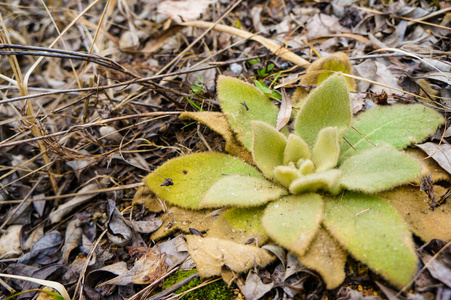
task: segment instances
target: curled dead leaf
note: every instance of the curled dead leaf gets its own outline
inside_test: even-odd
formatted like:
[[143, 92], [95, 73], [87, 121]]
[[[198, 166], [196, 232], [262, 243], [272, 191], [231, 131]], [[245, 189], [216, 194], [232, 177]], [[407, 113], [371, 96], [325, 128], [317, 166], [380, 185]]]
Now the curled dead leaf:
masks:
[[230, 241], [214, 238], [202, 238], [198, 236], [191, 235], [186, 236], [188, 247], [188, 251], [192, 258], [195, 262], [200, 276], [205, 277], [217, 276], [221, 275], [223, 266], [235, 272], [240, 273], [247, 271], [254, 266], [254, 265], [264, 267], [273, 261], [275, 257], [265, 250], [253, 246], [240, 244]]

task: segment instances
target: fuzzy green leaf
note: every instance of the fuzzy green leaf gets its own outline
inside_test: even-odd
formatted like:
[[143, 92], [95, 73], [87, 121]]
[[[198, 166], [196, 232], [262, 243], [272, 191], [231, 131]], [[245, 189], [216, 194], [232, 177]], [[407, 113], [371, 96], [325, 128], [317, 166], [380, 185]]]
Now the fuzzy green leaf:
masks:
[[352, 115], [351, 110], [350, 101], [344, 77], [338, 74], [330, 77], [318, 87], [312, 91], [308, 97], [304, 102], [296, 119], [295, 132], [312, 148], [321, 129], [328, 127], [337, 127], [340, 136], [350, 125]]
[[249, 176], [231, 175], [219, 180], [211, 186], [211, 188], [207, 191], [200, 204], [201, 208], [232, 206], [246, 207], [251, 206], [259, 206], [271, 200], [277, 199], [289, 192], [287, 190], [267, 180]]
[[339, 184], [347, 189], [352, 190], [360, 191], [368, 193], [375, 193], [391, 189], [392, 188], [412, 181], [420, 176], [421, 168], [421, 164], [415, 159], [395, 149], [386, 147], [380, 147], [365, 151], [351, 157], [342, 164], [339, 169], [344, 173], [339, 180]]
[[290, 134], [288, 138], [287, 144], [285, 149], [284, 152], [283, 164], [286, 165], [291, 162], [296, 162], [300, 159], [306, 159], [310, 158], [311, 154], [310, 153], [309, 146], [299, 136], [294, 134]]
[[318, 190], [322, 190], [327, 191], [332, 187], [337, 180], [341, 174], [341, 171], [336, 169], [326, 171], [317, 173], [308, 174], [297, 179], [292, 182], [289, 188], [290, 192], [294, 194], [298, 194], [304, 192], [314, 192]]
[[[144, 181], [149, 188], [159, 197], [179, 206], [194, 209], [199, 208], [199, 204], [204, 195], [215, 182], [229, 174], [239, 174], [251, 176], [259, 178], [263, 178], [260, 172], [256, 169], [240, 160], [229, 155], [211, 152], [204, 152], [176, 158], [168, 161], [146, 177]], [[168, 178], [172, 179], [173, 185], [168, 182]], [[162, 185], [165, 181], [170, 184]]]
[[433, 135], [439, 125], [443, 124], [444, 120], [441, 114], [434, 110], [419, 104], [411, 105], [398, 105], [389, 106], [381, 106], [373, 108], [360, 114], [352, 123], [352, 128], [347, 131], [344, 136], [347, 141], [341, 145], [341, 151], [340, 162], [342, 162], [351, 156], [357, 154], [356, 150], [360, 152], [364, 150], [374, 148], [374, 145], [379, 146], [389, 145], [397, 149], [402, 149], [411, 144], [418, 143]]
[[316, 171], [319, 172], [326, 171], [333, 168], [337, 165], [339, 153], [340, 149], [338, 141], [338, 133], [336, 127], [326, 127], [319, 132], [318, 137], [313, 148], [312, 153], [312, 161], [316, 167]]
[[289, 166], [279, 166], [274, 169], [274, 179], [282, 185], [286, 187], [289, 187], [292, 182], [301, 176], [302, 176], [301, 172], [293, 165]]
[[224, 216], [233, 228], [238, 231], [249, 233], [254, 233], [257, 235], [266, 235], [265, 230], [262, 224], [262, 219], [265, 206], [258, 206], [260, 207], [240, 208], [232, 208], [227, 211]]
[[263, 215], [262, 222], [265, 229], [270, 238], [289, 250], [293, 251], [297, 255], [302, 256], [305, 252], [313, 239], [319, 227], [323, 214], [323, 201], [320, 195], [311, 193], [300, 195], [293, 195], [285, 197], [280, 200], [270, 203], [267, 207]]
[[218, 96], [222, 110], [225, 114], [228, 121], [237, 138], [248, 150], [252, 150], [252, 131], [251, 122], [257, 120], [265, 122], [274, 127], [275, 127], [278, 113], [278, 109], [274, 106], [267, 96], [254, 86], [234, 78], [219, 75], [217, 84]]
[[298, 167], [300, 174], [305, 175], [310, 174], [315, 172], [315, 166], [313, 162], [309, 159], [304, 160], [300, 159], [296, 164]]
[[402, 287], [408, 284], [416, 272], [417, 266], [417, 259], [411, 234], [403, 220], [396, 211], [387, 201], [375, 196], [356, 193], [348, 192], [335, 198], [325, 197], [325, 218], [322, 222], [335, 238], [357, 259], [368, 265], [371, 269], [398, 287]]
[[287, 142], [286, 137], [268, 124], [260, 121], [252, 121], [253, 135], [253, 140], [252, 153], [254, 161], [257, 166], [267, 178], [271, 179], [273, 176], [273, 172], [274, 168], [283, 164], [284, 152]]

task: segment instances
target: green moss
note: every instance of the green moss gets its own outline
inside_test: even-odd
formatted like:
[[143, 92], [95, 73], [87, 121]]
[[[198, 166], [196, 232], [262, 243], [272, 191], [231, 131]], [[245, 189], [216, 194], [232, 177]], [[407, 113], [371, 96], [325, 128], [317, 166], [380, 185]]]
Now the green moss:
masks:
[[[183, 300], [211, 299], [222, 299], [226, 300], [233, 299], [235, 295], [231, 288], [230, 288], [222, 281], [216, 281], [204, 287], [195, 290], [182, 297]], [[174, 274], [166, 279], [163, 284], [162, 289], [164, 290], [170, 287], [184, 279], [196, 273], [198, 271], [195, 269], [187, 271], [179, 271]], [[201, 284], [203, 280], [196, 278], [177, 290], [175, 293], [179, 294], [186, 291], [191, 289]]]

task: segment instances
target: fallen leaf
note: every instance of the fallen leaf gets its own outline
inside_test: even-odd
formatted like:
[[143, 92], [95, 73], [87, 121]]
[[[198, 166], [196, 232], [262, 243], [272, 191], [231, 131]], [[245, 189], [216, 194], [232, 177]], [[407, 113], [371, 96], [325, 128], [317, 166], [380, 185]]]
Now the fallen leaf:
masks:
[[188, 247], [188, 251], [192, 258], [195, 262], [200, 276], [205, 277], [217, 276], [221, 275], [223, 266], [235, 272], [240, 273], [247, 271], [255, 265], [263, 267], [274, 261], [274, 257], [265, 250], [253, 246], [240, 244], [230, 241], [207, 237], [203, 238], [194, 235], [186, 236]]
[[21, 253], [20, 244], [20, 232], [23, 226], [21, 225], [12, 225], [8, 227], [8, 228], [3, 234], [0, 238], [0, 258], [5, 258], [5, 256], [9, 256], [11, 255], [16, 256], [20, 254]]
[[328, 232], [324, 229], [320, 229], [308, 249], [305, 255], [299, 258], [302, 264], [318, 272], [326, 283], [327, 289], [333, 289], [342, 283], [346, 276], [344, 270], [347, 254], [341, 247], [336, 240], [332, 238]]
[[48, 264], [57, 261], [59, 258], [57, 254], [59, 250], [60, 246], [62, 242], [62, 238], [61, 234], [57, 231], [51, 231], [46, 234], [34, 244], [31, 250], [18, 259], [18, 262], [21, 263], [28, 264], [31, 260], [39, 264]]
[[276, 130], [280, 130], [281, 129], [289, 122], [291, 115], [292, 108], [291, 101], [286, 93], [284, 89], [282, 89], [282, 100], [281, 104], [277, 118], [276, 125]]
[[256, 300], [261, 298], [267, 293], [271, 291], [274, 287], [274, 281], [268, 279], [268, 282], [264, 282], [257, 272], [256, 274], [254, 270], [250, 270], [248, 274], [245, 282], [244, 293], [245, 299], [252, 300]]
[[422, 150], [435, 160], [440, 166], [450, 174], [451, 174], [451, 145], [447, 144], [440, 144], [440, 145], [430, 142], [416, 146]]
[[67, 227], [65, 234], [65, 240], [64, 245], [62, 249], [62, 257], [65, 263], [67, 263], [69, 259], [70, 254], [72, 250], [79, 246], [82, 237], [83, 231], [84, 230], [80, 227], [81, 223], [79, 219], [75, 219], [71, 221], [70, 221]]
[[[49, 218], [51, 223], [55, 223], [59, 222], [69, 213], [75, 208], [80, 205], [85, 203], [99, 194], [98, 192], [93, 194], [81, 195], [77, 196], [65, 203], [59, 206], [57, 210], [53, 211], [49, 214]], [[98, 183], [95, 182], [87, 185], [78, 191], [78, 193], [82, 194], [86, 192], [90, 192], [105, 187], [110, 180], [103, 178], [100, 184], [100, 188]]]
[[129, 243], [132, 239], [133, 235], [133, 231], [131, 227], [118, 210], [115, 206], [115, 202], [111, 200], [108, 200], [108, 213], [109, 215], [108, 230], [107, 234], [109, 239], [114, 243], [120, 246], [123, 246]]
[[424, 253], [423, 252], [420, 256], [423, 262], [426, 266], [429, 271], [434, 278], [445, 284], [450, 288], [451, 288], [451, 269], [438, 260], [433, 258], [431, 255]]
[[191, 269], [195, 266], [191, 259], [187, 259], [188, 255], [188, 250], [186, 242], [183, 235], [179, 235], [174, 238], [162, 243], [155, 245], [152, 249], [155, 253], [160, 254], [165, 254], [165, 261], [169, 269], [183, 261], [182, 265], [179, 267], [182, 269]]
[[197, 19], [204, 13], [208, 10], [209, 6], [218, 0], [190, 0], [176, 1], [166, 0], [159, 3], [157, 9], [159, 13], [165, 14], [173, 20], [178, 23], [188, 21], [192, 21]]
[[167, 266], [165, 262], [165, 254], [159, 254], [155, 253], [152, 249], [148, 248], [141, 252], [142, 256], [134, 264], [132, 268], [128, 271], [110, 280], [104, 282], [98, 285], [97, 288], [101, 287], [108, 284], [118, 285], [122, 286], [132, 284], [148, 284], [155, 281], [165, 274], [167, 270]]

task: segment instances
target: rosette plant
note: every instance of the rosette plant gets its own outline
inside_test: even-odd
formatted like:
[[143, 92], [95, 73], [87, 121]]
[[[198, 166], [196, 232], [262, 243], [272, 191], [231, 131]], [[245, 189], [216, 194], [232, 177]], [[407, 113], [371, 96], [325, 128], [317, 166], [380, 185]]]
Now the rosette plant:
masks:
[[[146, 185], [159, 197], [179, 207], [196, 210], [211, 208], [228, 208], [224, 215], [234, 230], [267, 236], [270, 240], [295, 253], [302, 263], [320, 273], [330, 289], [338, 286], [345, 278], [344, 265], [348, 253], [397, 287], [407, 285], [417, 271], [417, 259], [411, 234], [402, 218], [386, 199], [378, 197], [378, 193], [418, 180], [424, 171], [420, 162], [400, 150], [413, 143], [419, 142], [432, 135], [445, 119], [437, 112], [421, 105], [399, 105], [372, 108], [353, 119], [345, 75], [337, 74], [329, 77], [301, 103], [292, 123], [291, 134], [287, 127], [277, 131], [278, 108], [257, 88], [234, 78], [219, 76], [217, 86], [218, 94], [223, 114], [211, 112], [190, 113], [185, 116], [199, 120], [226, 138], [226, 150], [233, 155], [211, 152], [197, 153], [176, 158], [166, 162], [145, 178]], [[172, 183], [167, 185], [167, 178], [172, 178]]]

